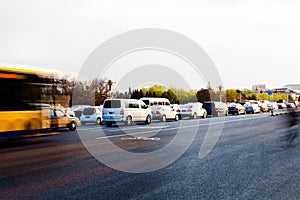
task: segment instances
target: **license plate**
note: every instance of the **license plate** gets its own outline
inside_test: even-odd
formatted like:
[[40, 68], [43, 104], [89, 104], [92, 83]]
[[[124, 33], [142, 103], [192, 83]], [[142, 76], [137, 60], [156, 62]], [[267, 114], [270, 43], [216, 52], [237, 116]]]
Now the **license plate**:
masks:
[[114, 114], [114, 112], [109, 112], [109, 114]]
[[90, 116], [86, 116], [85, 118], [90, 118]]
[[186, 110], [182, 110], [182, 112], [186, 112]]

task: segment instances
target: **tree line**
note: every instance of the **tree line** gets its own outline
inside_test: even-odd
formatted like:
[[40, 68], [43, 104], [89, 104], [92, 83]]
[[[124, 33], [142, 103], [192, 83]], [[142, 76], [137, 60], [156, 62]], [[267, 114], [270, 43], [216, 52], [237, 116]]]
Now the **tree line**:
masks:
[[234, 102], [243, 102], [251, 100], [261, 100], [278, 101], [286, 98], [286, 94], [278, 93], [273, 93], [272, 97], [265, 93], [255, 93], [254, 91], [247, 89], [239, 90], [241, 89], [227, 89], [223, 91], [221, 90], [215, 90], [207, 88], [202, 88], [198, 91], [192, 90], [187, 91], [183, 89], [171, 88], [166, 90], [163, 86], [155, 85], [151, 87], [133, 90], [131, 98], [138, 99], [144, 97], [161, 97], [168, 98], [171, 103], [178, 103], [182, 104], [190, 102], [200, 102], [211, 101]]
[[[54, 80], [54, 83], [44, 88], [44, 94], [48, 99], [55, 95], [58, 96], [67, 96], [69, 100], [69, 106], [76, 105], [99, 105], [103, 104], [104, 100], [111, 97], [118, 98], [127, 98], [138, 99], [144, 97], [160, 97], [169, 99], [172, 104], [182, 104], [190, 102], [218, 101], [229, 102], [242, 102], [250, 100], [267, 100], [276, 101], [286, 99], [286, 94], [279, 93], [275, 93], [271, 96], [269, 96], [265, 93], [255, 93], [254, 91], [247, 89], [239, 90], [241, 89], [231, 89], [221, 90], [222, 88], [220, 85], [219, 90], [214, 90], [210, 88], [202, 88], [198, 90], [187, 90], [175, 88], [171, 88], [167, 89], [163, 86], [159, 85], [154, 85], [148, 88], [134, 89], [133, 91], [129, 86], [128, 92], [122, 93], [118, 92], [112, 93], [113, 80], [98, 79], [88, 80], [80, 80], [74, 77], [65, 76]], [[61, 101], [58, 97], [56, 101]]]

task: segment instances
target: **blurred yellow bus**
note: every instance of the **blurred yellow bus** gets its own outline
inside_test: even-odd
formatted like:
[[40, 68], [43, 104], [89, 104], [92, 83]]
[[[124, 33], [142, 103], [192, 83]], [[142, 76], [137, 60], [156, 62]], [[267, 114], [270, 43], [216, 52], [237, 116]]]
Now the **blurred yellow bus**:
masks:
[[[53, 127], [59, 127], [56, 125], [60, 124], [59, 118], [55, 116], [55, 119], [49, 115], [51, 112], [49, 104], [45, 104], [41, 99], [46, 90], [55, 85], [55, 73], [50, 71], [42, 70], [33, 68], [17, 67], [0, 66], [0, 123], [0, 139], [16, 138], [37, 135], [46, 132], [44, 131]], [[64, 123], [71, 123], [73, 119], [63, 119]], [[72, 129], [74, 129], [74, 124], [72, 124]]]

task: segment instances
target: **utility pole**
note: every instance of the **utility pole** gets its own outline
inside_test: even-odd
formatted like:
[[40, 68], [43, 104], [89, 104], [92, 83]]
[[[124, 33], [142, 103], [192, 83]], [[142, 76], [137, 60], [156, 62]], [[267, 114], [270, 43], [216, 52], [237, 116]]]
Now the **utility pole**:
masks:
[[242, 91], [238, 89], [236, 91], [239, 95], [239, 100], [240, 104], [242, 101], [241, 97], [242, 93]]
[[218, 86], [219, 92], [219, 97], [221, 103], [222, 101], [222, 94], [221, 94], [223, 86], [221, 85]]

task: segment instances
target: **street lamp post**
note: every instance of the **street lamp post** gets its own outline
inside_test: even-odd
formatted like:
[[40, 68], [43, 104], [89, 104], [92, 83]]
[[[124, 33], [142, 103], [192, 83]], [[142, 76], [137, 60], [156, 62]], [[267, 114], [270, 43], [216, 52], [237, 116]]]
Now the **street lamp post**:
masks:
[[221, 103], [222, 101], [222, 94], [221, 94], [223, 86], [221, 85], [218, 86], [219, 92], [219, 99]]
[[238, 89], [236, 91], [239, 95], [239, 102], [241, 103], [242, 100], [241, 99], [242, 91]]
[[290, 93], [289, 89], [286, 89], [285, 94], [286, 92], [286, 100], [288, 103], [289, 91]]

